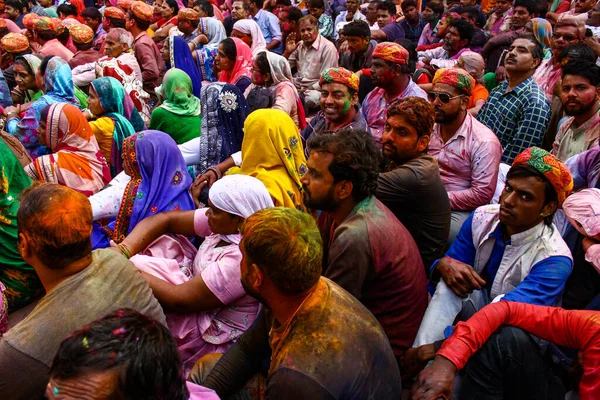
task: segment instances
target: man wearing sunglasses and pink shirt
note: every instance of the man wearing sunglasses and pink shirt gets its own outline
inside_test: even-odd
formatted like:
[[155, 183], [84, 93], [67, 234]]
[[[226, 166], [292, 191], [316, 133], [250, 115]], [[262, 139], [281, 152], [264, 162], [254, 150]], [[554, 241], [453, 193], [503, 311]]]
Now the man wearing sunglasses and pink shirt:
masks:
[[429, 142], [428, 153], [438, 160], [441, 178], [447, 191], [452, 211], [448, 244], [453, 242], [463, 223], [475, 208], [489, 203], [493, 196], [497, 181], [498, 170], [502, 154], [501, 144], [494, 133], [468, 113], [469, 99], [476, 82], [467, 71], [457, 68], [439, 69], [433, 80], [433, 87], [428, 97], [434, 108], [436, 122]]

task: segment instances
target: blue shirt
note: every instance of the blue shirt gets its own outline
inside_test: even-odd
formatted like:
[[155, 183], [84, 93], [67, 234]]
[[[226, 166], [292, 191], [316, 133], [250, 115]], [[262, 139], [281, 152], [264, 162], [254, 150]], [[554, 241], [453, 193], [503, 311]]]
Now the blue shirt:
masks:
[[419, 20], [416, 26], [411, 25], [406, 18], [405, 18], [398, 22], [398, 25], [402, 28], [404, 32], [405, 38], [410, 40], [416, 46], [420, 38], [426, 24], [426, 23], [422, 17], [423, 16], [419, 16]]
[[[572, 269], [572, 260], [565, 256], [552, 256], [534, 264], [529, 273], [517, 287], [504, 295], [503, 300], [520, 302], [538, 305], [552, 306], [557, 298], [561, 293]], [[446, 254], [447, 256], [472, 266], [474, 265], [477, 250], [473, 243], [472, 228], [473, 212], [464, 223], [455, 240]], [[506, 245], [510, 245], [510, 240], [505, 242], [502, 236], [501, 223], [490, 235], [496, 239], [489, 261], [480, 275], [486, 282], [486, 289], [490, 289], [500, 265]], [[431, 272], [435, 269], [439, 260], [435, 261], [431, 268]]]
[[253, 18], [258, 25], [262, 32], [266, 42], [268, 44], [273, 40], [277, 40], [280, 42], [278, 46], [270, 50], [276, 53], [281, 55], [283, 51], [282, 35], [278, 19], [275, 15], [267, 11], [260, 9], [257, 13]]
[[542, 89], [530, 77], [507, 93], [508, 81], [504, 81], [490, 93], [488, 98], [476, 118], [493, 131], [498, 137], [504, 149], [501, 161], [511, 165], [515, 157], [528, 148], [535, 146], [541, 146], [551, 115], [550, 103]]

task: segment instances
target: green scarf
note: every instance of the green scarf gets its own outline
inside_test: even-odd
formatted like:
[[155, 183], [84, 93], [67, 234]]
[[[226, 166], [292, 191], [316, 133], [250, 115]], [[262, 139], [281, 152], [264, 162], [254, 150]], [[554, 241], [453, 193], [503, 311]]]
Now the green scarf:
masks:
[[200, 115], [200, 100], [192, 94], [192, 81], [188, 74], [182, 70], [176, 68], [172, 68], [164, 75], [162, 88], [165, 101], [159, 106], [174, 114], [184, 116], [196, 116]]

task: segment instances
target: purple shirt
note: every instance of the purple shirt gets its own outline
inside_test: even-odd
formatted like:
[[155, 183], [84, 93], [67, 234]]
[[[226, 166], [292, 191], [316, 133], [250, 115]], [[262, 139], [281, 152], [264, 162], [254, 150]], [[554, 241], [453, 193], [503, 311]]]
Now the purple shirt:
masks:
[[407, 87], [400, 95], [388, 102], [385, 97], [385, 90], [382, 88], [377, 88], [370, 92], [363, 101], [361, 112], [365, 118], [378, 147], [381, 147], [381, 139], [386, 120], [387, 109], [391, 103], [397, 99], [414, 96], [427, 100], [427, 93], [423, 90], [411, 79]]
[[482, 205], [488, 204], [492, 198], [497, 182], [498, 170], [502, 153], [502, 148], [498, 139], [491, 130], [467, 113], [463, 123], [455, 134], [445, 144], [440, 133], [440, 125], [435, 123], [428, 149], [428, 153], [438, 160], [441, 178], [447, 190], [452, 210], [472, 210]]

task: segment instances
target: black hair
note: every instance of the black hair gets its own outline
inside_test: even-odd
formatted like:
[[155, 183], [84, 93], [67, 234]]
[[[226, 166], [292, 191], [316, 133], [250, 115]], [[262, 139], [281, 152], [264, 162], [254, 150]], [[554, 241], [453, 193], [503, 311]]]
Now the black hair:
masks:
[[515, 0], [514, 4], [513, 5], [513, 10], [517, 7], [522, 7], [526, 8], [530, 15], [531, 14], [537, 14], [538, 12], [538, 6], [536, 1], [532, 0]]
[[202, 0], [197, 3], [201, 10], [209, 17], [214, 17], [214, 10], [212, 4], [207, 0]]
[[562, 72], [562, 76], [571, 75], [580, 76], [588, 80], [592, 86], [600, 87], [600, 68], [595, 62], [591, 62], [586, 60], [570, 60], [567, 64], [563, 66]]
[[287, 11], [288, 15], [288, 19], [290, 22], [294, 22], [298, 23], [301, 18], [303, 17], [303, 13], [302, 12], [299, 8], [295, 7], [289, 7]]
[[[56, 37], [62, 44], [66, 46], [70, 37], [70, 34], [69, 29], [66, 28], [58, 35]], [[73, 42], [74, 45], [75, 43], [75, 47], [79, 48], [76, 43]], [[90, 49], [93, 45], [93, 43], [92, 41], [92, 46], [90, 46]]]
[[271, 74], [271, 69], [268, 60], [266, 52], [259, 52], [254, 59], [258, 67], [260, 73], [264, 75], [268, 73]]
[[442, 14], [443, 14], [445, 10], [444, 6], [442, 2], [434, 1], [429, 1], [425, 4], [425, 8], [429, 8], [435, 13], [433, 14], [438, 14], [438, 18], [440, 18]]
[[44, 76], [46, 71], [47, 66], [48, 62], [55, 56], [50, 55], [43, 58], [40, 64], [39, 69], [41, 75]]
[[81, 13], [81, 17], [86, 17], [91, 18], [95, 20], [101, 21], [102, 17], [102, 15], [99, 10], [95, 7], [86, 7]]
[[469, 18], [473, 19], [477, 21], [477, 19], [479, 15], [479, 9], [473, 6], [466, 6], [468, 7], [463, 7], [459, 8], [458, 13], [459, 15], [466, 14], [470, 17]]
[[587, 45], [582, 43], [576, 43], [578, 44], [571, 45], [565, 48], [559, 55], [558, 60], [562, 61], [566, 58], [589, 61], [595, 63], [597, 59], [597, 57], [593, 50]]
[[404, 13], [406, 9], [411, 6], [417, 8], [417, 5], [415, 1], [413, 0], [404, 0], [401, 4], [401, 8]]
[[57, 8], [57, 13], [59, 14], [61, 13], [66, 16], [73, 16], [77, 17], [78, 16], [78, 12], [76, 6], [72, 4], [68, 3], [62, 3], [64, 4], [60, 4]]
[[521, 34], [514, 40], [520, 39], [524, 39], [528, 40], [534, 44], [534, 48], [532, 50], [532, 57], [535, 59], [543, 60], [544, 54], [543, 48], [542, 46], [537, 39], [533, 35], [529, 34]]
[[348, 37], [349, 36], [360, 37], [370, 39], [371, 33], [368, 23], [362, 20], [354, 21], [349, 23], [344, 26], [342, 31], [344, 36]]
[[179, 7], [177, 1], [175, 0], [164, 0], [167, 4], [169, 7], [174, 9], [173, 14], [175, 16], [177, 15], [179, 11]]
[[463, 19], [454, 19], [449, 25], [449, 27], [454, 27], [458, 32], [460, 36], [461, 40], [467, 40], [467, 46], [469, 45], [472, 39], [474, 32], [474, 27], [470, 23]]
[[276, 0], [276, 5], [284, 5], [282, 6], [290, 7], [291, 5], [291, 1], [289, 0]]
[[[78, 51], [83, 51], [88, 50], [93, 48], [94, 44], [93, 42], [87, 43], [77, 43], [73, 42], [74, 46], [76, 47]], [[67, 34], [68, 36], [68, 31]]]
[[71, 333], [61, 344], [54, 358], [50, 371], [50, 376], [55, 379], [66, 379], [78, 377], [92, 371], [118, 370], [118, 382], [115, 390], [121, 399], [162, 399], [187, 400], [189, 396], [176, 343], [166, 327], [136, 311], [129, 309], [120, 309]]
[[111, 27], [118, 28], [125, 28], [125, 20], [111, 17], [105, 17], [110, 23]]
[[[545, 183], [545, 187], [544, 206], [552, 202], [556, 202], [558, 207], [558, 196], [553, 186], [543, 174], [533, 167], [526, 165], [517, 165], [511, 167], [507, 174], [506, 180], [513, 178], [519, 178], [536, 177], [540, 181]], [[543, 218], [546, 225], [551, 226], [553, 222], [554, 213]]]
[[314, 136], [308, 143], [309, 151], [323, 152], [332, 154], [333, 158], [328, 168], [336, 183], [344, 180], [349, 181], [353, 184], [352, 196], [355, 202], [359, 202], [374, 194], [377, 188], [377, 183], [380, 158], [379, 152], [372, 138], [366, 131], [347, 128], [334, 135], [322, 135]]
[[386, 11], [392, 16], [395, 16], [396, 12], [396, 7], [393, 2], [389, 1], [383, 1], [377, 5], [377, 10], [381, 10]]
[[309, 0], [309, 8], [314, 8], [325, 9], [325, 5], [323, 0]]
[[233, 62], [236, 60], [237, 54], [235, 43], [232, 38], [225, 38], [221, 43], [223, 46], [223, 51], [226, 56], [229, 60]]
[[409, 52], [409, 58], [406, 66], [401, 65], [401, 71], [404, 73], [413, 74], [416, 70], [416, 66], [418, 58], [418, 55], [415, 44], [410, 40], [405, 38], [397, 39], [396, 38], [395, 43], [399, 44]]
[[135, 15], [131, 10], [128, 10], [128, 18], [134, 20], [137, 26], [140, 30], [144, 31], [148, 29], [150, 25], [150, 22], [148, 21], [143, 20]]
[[27, 5], [23, 2], [20, 0], [6, 0], [5, 2], [5, 6], [9, 6], [15, 9], [15, 10], [19, 11], [20, 14], [23, 14], [26, 9]]
[[263, 3], [261, 0], [248, 0], [248, 4], [255, 4], [255, 5], [258, 9], [262, 9]]

